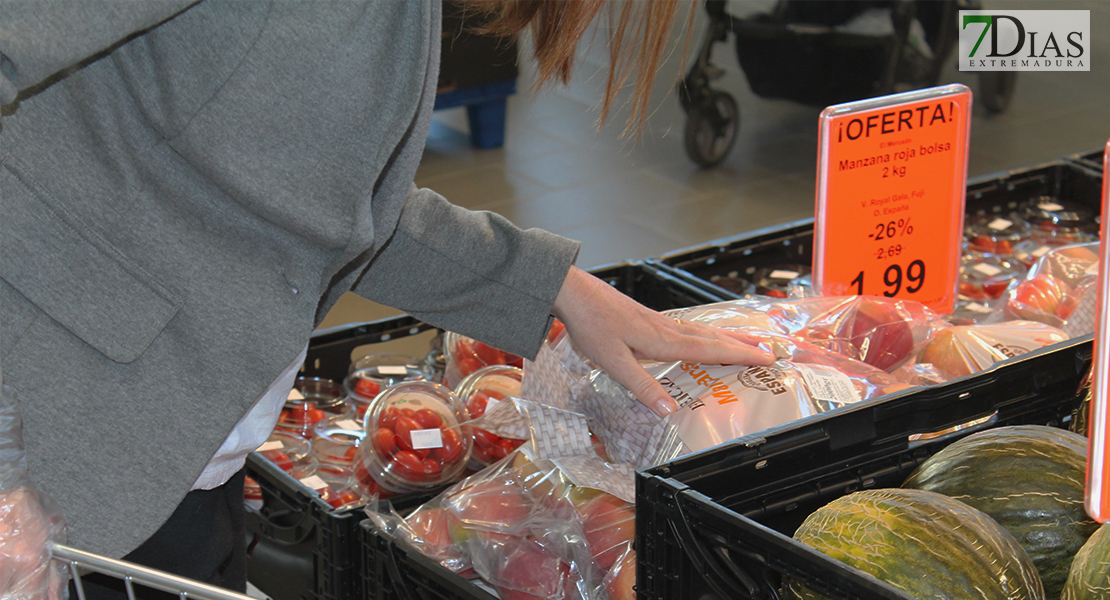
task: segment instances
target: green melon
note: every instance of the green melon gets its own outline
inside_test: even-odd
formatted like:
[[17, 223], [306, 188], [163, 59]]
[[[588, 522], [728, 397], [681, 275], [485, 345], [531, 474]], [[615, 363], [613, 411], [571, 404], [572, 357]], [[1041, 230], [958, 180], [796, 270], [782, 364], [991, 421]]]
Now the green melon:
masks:
[[1061, 596], [1061, 600], [1110, 600], [1110, 524], [1104, 524], [1092, 535], [1076, 555], [1071, 565], [1071, 569]]
[[965, 502], [989, 515], [1013, 535], [1031, 557], [1038, 570], [1048, 597], [1057, 598], [1068, 575], [1069, 566], [1074, 555], [1099, 525], [1085, 513], [1084, 502], [1086, 438], [1066, 430], [1043, 426], [1010, 426], [985, 430], [955, 442], [928, 459], [908, 478], [903, 487], [937, 492]]
[[[923, 600], [1034, 600], [1044, 598], [1042, 585], [1030, 559], [1009, 533], [980, 511], [949, 497], [927, 491], [900, 489], [878, 489], [858, 492], [837, 499], [811, 514], [793, 535], [796, 540]], [[789, 597], [805, 600], [817, 600], [825, 597], [788, 578], [783, 586]]]

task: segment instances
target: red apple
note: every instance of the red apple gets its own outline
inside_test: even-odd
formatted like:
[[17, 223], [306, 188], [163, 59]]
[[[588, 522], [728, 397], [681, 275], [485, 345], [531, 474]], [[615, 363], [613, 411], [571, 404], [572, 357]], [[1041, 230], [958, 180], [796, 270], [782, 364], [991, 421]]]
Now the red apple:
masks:
[[635, 600], [636, 566], [636, 551], [628, 551], [613, 567], [605, 579], [605, 588], [610, 600]]
[[460, 526], [451, 533], [457, 542], [466, 538], [474, 531], [501, 533], [509, 533], [518, 530], [531, 513], [532, 505], [526, 489], [507, 476], [497, 476], [477, 483], [448, 498], [443, 507], [451, 512]]
[[1059, 305], [1072, 290], [1067, 283], [1046, 273], [1041, 273], [1022, 282], [1010, 292], [1009, 299], [1005, 307], [1006, 315], [1012, 319], [1031, 320], [1045, 322], [1047, 316], [1052, 319], [1048, 324], [1057, 325], [1056, 311]]
[[491, 574], [491, 582], [503, 600], [562, 600], [567, 597], [567, 585], [571, 578], [570, 565], [532, 538], [518, 538], [500, 547], [503, 552], [496, 563], [496, 571]]
[[630, 546], [635, 536], [635, 506], [608, 493], [603, 493], [581, 505], [579, 509], [579, 516], [588, 549], [591, 556], [601, 569], [608, 570]]

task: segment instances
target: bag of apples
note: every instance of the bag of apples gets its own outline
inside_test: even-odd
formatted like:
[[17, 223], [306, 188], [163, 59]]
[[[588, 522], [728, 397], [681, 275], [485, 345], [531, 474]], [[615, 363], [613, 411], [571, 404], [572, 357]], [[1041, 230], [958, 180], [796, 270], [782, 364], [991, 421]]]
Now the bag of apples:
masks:
[[[635, 556], [632, 546], [635, 535], [635, 523], [633, 471], [630, 466], [607, 463], [597, 456], [577, 455], [549, 459], [529, 458], [535, 448], [518, 453], [460, 482], [403, 519], [394, 516], [391, 529], [395, 539], [404, 541], [463, 577], [478, 578], [495, 589], [503, 600], [578, 600], [593, 599], [632, 600], [635, 580]], [[379, 514], [375, 518], [380, 524], [389, 518]]]
[[65, 543], [65, 526], [63, 516], [52, 500], [40, 492], [27, 475], [21, 432], [21, 423], [18, 405], [10, 388], [2, 387], [0, 391], [0, 566], [0, 598], [58, 600], [66, 597], [67, 574], [59, 562], [50, 560], [48, 547], [50, 543]]
[[662, 418], [635, 400], [631, 393], [602, 371], [595, 371], [578, 390], [576, 401], [594, 425], [594, 431], [604, 442], [609, 453], [615, 460], [643, 467], [655, 465], [753, 433], [850, 404], [911, 387], [868, 365], [829, 353], [811, 344], [781, 336], [779, 350], [790, 347], [801, 360], [780, 360], [769, 366], [712, 365], [686, 362], [648, 364], [644, 366], [668, 391], [678, 404], [678, 410]]
[[1095, 242], [1055, 248], [1044, 254], [1029, 271], [1027, 278], [1008, 292], [1005, 308], [1006, 318], [1013, 320], [1029, 320], [1067, 329], [1067, 333], [1073, 337], [1093, 332], [1097, 282], [1099, 243]]
[[941, 332], [923, 349], [917, 362], [932, 364], [946, 380], [972, 374], [987, 368], [996, 362], [1024, 354], [1043, 347], [1069, 339], [1068, 335], [1059, 329], [1043, 323], [1031, 321], [1009, 321], [1000, 323], [962, 326], [954, 326]]

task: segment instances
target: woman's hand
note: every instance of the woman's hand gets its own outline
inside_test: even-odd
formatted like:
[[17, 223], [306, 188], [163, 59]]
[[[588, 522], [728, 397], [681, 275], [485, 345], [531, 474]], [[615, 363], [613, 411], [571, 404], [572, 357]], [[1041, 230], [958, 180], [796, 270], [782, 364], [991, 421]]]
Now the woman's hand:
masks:
[[555, 301], [553, 312], [565, 325], [576, 347], [617, 381], [631, 391], [639, 401], [663, 417], [677, 409], [677, 405], [661, 385], [639, 365], [638, 360], [685, 361], [713, 364], [768, 365], [775, 361], [772, 355], [754, 346], [756, 340], [742, 334], [670, 318], [643, 306], [599, 279], [576, 267], [572, 267]]

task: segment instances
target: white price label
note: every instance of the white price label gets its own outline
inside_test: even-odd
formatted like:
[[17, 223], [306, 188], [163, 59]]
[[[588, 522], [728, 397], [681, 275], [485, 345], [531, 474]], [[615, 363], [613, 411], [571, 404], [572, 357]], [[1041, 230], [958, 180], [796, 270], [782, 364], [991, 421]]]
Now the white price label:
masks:
[[1007, 229], [1013, 225], [1013, 222], [1006, 219], [1001, 218], [997, 218], [988, 224], [988, 227], [993, 230], [1000, 231]]
[[442, 433], [438, 427], [433, 429], [413, 430], [411, 433], [412, 447], [417, 450], [422, 449], [443, 448]]
[[803, 378], [812, 399], [838, 404], [845, 404], [857, 402], [860, 398], [850, 378], [843, 373], [832, 368], [810, 365], [794, 364]]
[[306, 399], [302, 392], [294, 388], [289, 392], [288, 396], [288, 400], [293, 401], [302, 401]]
[[351, 419], [344, 419], [337, 422], [337, 426], [345, 430], [358, 431], [362, 429], [361, 425], [355, 421]]
[[300, 480], [302, 484], [311, 489], [318, 490], [328, 487], [328, 484], [317, 475], [313, 475]]
[[379, 374], [384, 375], [408, 375], [408, 368], [404, 366], [391, 366], [387, 365], [378, 367]]
[[786, 270], [775, 270], [771, 272], [770, 277], [772, 279], [788, 280], [792, 280], [798, 277], [799, 273], [794, 271]]
[[1094, 276], [1098, 275], [1099, 265], [1097, 261], [1090, 264], [1085, 271], [1085, 274], [1089, 276]]
[[1043, 245], [1031, 252], [1031, 255], [1037, 258], [1043, 257], [1050, 249], [1048, 246]]
[[1002, 270], [992, 265], [987, 264], [983, 263], [979, 263], [972, 267], [975, 270], [981, 273], [990, 277], [996, 276], [1002, 272]]
[[281, 450], [285, 447], [282, 441], [276, 440], [272, 440], [264, 443], [256, 449], [259, 452], [264, 452], [274, 450]]
[[1037, 208], [1047, 211], [1059, 211], [1064, 210], [1064, 206], [1060, 205], [1056, 203], [1040, 203]]

